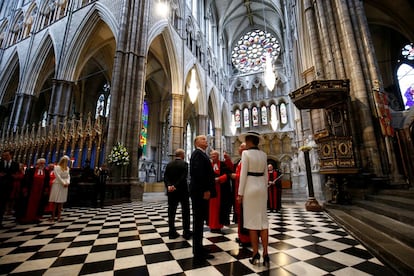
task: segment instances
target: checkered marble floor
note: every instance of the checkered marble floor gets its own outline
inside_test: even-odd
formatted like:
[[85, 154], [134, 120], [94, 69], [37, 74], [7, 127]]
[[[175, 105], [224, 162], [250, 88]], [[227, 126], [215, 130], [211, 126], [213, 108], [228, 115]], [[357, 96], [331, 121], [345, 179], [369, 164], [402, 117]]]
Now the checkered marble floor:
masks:
[[[324, 213], [306, 212], [303, 207], [285, 206], [280, 213], [269, 213], [270, 224], [269, 233], [269, 254], [271, 262], [270, 269], [261, 265], [251, 265], [248, 260], [251, 255], [251, 248], [241, 248], [235, 241], [237, 234], [237, 225], [232, 225], [223, 229], [224, 235], [210, 233], [206, 226], [204, 236], [204, 244], [216, 258], [201, 263], [193, 261], [191, 243], [181, 237], [174, 240], [168, 239], [167, 210], [167, 201], [158, 201], [136, 202], [100, 208], [65, 208], [63, 215], [63, 221], [52, 224], [44, 221], [36, 225], [16, 225], [10, 216], [4, 222], [5, 229], [0, 230], [0, 275], [7, 275], [186, 275], [313, 275], [392, 275], [393, 273], [367, 251], [362, 245], [336, 224]], [[181, 216], [178, 214], [176, 224], [181, 234]]]

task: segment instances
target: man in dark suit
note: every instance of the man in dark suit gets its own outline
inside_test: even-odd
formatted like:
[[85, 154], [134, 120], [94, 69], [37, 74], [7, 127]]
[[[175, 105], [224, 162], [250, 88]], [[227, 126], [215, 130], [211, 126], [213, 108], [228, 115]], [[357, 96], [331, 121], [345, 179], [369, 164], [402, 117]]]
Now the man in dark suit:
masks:
[[192, 234], [190, 230], [190, 217], [189, 194], [187, 181], [188, 171], [188, 163], [184, 161], [185, 153], [183, 149], [177, 149], [175, 152], [175, 159], [167, 164], [164, 175], [164, 182], [167, 190], [168, 202], [168, 213], [169, 235], [169, 239], [176, 239], [179, 235], [176, 230], [175, 225], [175, 220], [178, 203], [181, 203], [182, 213], [183, 233], [183, 237], [187, 239], [191, 238]]
[[190, 185], [193, 213], [193, 250], [194, 258], [197, 260], [213, 259], [215, 257], [207, 253], [202, 244], [204, 223], [207, 218], [209, 202], [210, 197], [215, 197], [215, 189], [214, 191], [215, 179], [214, 172], [209, 158], [205, 152], [208, 146], [207, 137], [203, 135], [195, 137], [194, 144], [196, 148], [191, 155], [190, 164], [190, 172], [191, 180]]
[[4, 150], [1, 157], [0, 166], [0, 229], [2, 226], [3, 218], [7, 203], [10, 199], [10, 194], [12, 190], [13, 180], [13, 175], [17, 173], [19, 169], [19, 164], [11, 159], [13, 153], [9, 150]]

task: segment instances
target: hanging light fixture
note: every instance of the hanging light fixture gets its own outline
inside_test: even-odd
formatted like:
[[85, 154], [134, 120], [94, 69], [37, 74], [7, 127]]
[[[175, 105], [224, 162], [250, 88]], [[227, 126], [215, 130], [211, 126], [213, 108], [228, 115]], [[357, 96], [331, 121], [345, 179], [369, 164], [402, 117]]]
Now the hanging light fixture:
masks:
[[273, 72], [272, 59], [271, 55], [268, 53], [266, 53], [265, 56], [266, 56], [264, 76], [265, 83], [267, 87], [270, 91], [272, 91], [275, 85], [276, 79], [275, 73]]
[[187, 91], [188, 92], [191, 103], [194, 104], [197, 98], [199, 91], [197, 84], [196, 77], [196, 73], [194, 67], [191, 71], [191, 77], [189, 85]]

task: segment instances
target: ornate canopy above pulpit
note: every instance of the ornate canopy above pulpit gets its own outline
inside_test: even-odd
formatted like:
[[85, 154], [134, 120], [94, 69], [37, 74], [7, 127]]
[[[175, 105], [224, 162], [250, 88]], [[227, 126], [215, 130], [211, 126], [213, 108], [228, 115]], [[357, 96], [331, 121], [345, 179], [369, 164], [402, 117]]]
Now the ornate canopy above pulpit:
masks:
[[293, 102], [298, 109], [326, 109], [330, 107], [339, 103], [344, 103], [348, 99], [349, 93], [349, 86], [350, 82], [347, 78], [346, 80], [316, 80], [309, 83], [305, 85], [293, 92], [289, 94]]

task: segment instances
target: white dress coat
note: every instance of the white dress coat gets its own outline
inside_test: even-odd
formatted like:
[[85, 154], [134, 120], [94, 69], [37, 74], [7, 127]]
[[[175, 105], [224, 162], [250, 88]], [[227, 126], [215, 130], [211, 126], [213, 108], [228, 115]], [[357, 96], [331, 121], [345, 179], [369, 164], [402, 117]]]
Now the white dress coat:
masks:
[[[243, 196], [242, 205], [243, 203], [243, 210], [244, 228], [252, 230], [257, 230], [268, 229], [269, 224], [267, 214], [267, 205], [268, 189], [267, 187], [268, 181], [267, 157], [266, 153], [258, 149], [249, 149], [244, 151], [243, 150], [241, 161], [240, 184], [239, 183], [238, 195]], [[263, 173], [263, 176], [256, 176], [248, 175], [248, 172], [257, 173]]]
[[68, 185], [69, 183], [70, 185], [70, 180], [69, 167], [66, 171], [62, 170], [60, 166], [56, 166], [54, 169], [54, 173], [56, 177], [52, 185], [51, 191], [49, 199], [49, 202], [61, 203], [65, 203], [67, 201], [68, 191], [68, 186], [65, 187], [64, 184]]

